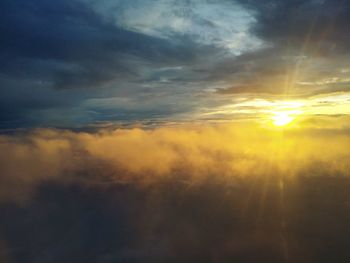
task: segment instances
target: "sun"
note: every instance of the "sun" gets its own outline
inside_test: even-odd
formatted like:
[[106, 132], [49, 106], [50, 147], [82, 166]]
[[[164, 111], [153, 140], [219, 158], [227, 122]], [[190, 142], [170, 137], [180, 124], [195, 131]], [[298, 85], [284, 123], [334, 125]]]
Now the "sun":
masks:
[[273, 124], [276, 126], [284, 126], [292, 122], [292, 121], [296, 118], [292, 116], [287, 112], [274, 112], [272, 118]]

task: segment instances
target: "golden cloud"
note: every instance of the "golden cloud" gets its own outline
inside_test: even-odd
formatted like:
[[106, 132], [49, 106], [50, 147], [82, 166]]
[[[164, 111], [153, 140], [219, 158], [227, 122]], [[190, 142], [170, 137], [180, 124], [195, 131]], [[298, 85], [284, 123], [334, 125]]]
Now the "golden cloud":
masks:
[[190, 185], [210, 177], [231, 181], [237, 178], [252, 176], [265, 176], [270, 173], [279, 176], [295, 177], [301, 174], [313, 175], [323, 173], [330, 175], [349, 175], [350, 141], [347, 132], [340, 133], [318, 130], [299, 130], [283, 131], [279, 129], [269, 129], [248, 124], [223, 124], [201, 125], [183, 125], [150, 129], [130, 129], [104, 130], [94, 133], [77, 132], [47, 129], [36, 130], [25, 134], [0, 136], [0, 171], [1, 175], [0, 199], [16, 196], [24, 199], [38, 183], [47, 180], [74, 180], [79, 179], [88, 180], [100, 177], [107, 181], [148, 183], [157, 182], [159, 178], [174, 177]]

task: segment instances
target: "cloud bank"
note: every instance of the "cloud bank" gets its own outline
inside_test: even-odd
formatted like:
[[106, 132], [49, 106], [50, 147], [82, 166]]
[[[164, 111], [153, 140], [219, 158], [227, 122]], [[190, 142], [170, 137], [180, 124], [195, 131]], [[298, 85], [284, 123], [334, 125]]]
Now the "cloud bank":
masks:
[[[103, 130], [91, 133], [46, 129], [40, 129], [16, 135], [1, 135], [1, 155], [2, 195], [18, 194], [11, 188], [25, 188], [46, 179], [71, 180], [79, 179], [94, 180], [104, 180], [119, 183], [151, 183], [164, 178], [172, 177], [189, 184], [212, 177], [217, 177], [221, 180], [228, 180], [242, 177], [259, 176], [264, 177], [266, 172], [272, 172], [280, 176], [296, 177], [305, 170], [314, 169], [316, 174], [319, 167], [326, 168], [333, 174], [348, 175], [349, 167], [346, 160], [349, 156], [348, 147], [349, 141], [346, 129], [342, 134], [342, 129], [335, 130], [311, 128], [316, 126], [312, 120], [303, 121], [303, 125], [309, 123], [310, 129], [296, 129], [285, 131], [256, 127], [256, 124], [228, 124], [164, 126], [152, 129], [135, 128], [111, 130]], [[85, 177], [76, 175], [87, 173]], [[93, 173], [101, 174], [101, 178]]]
[[308, 129], [292, 129], [288, 131], [255, 127], [250, 124], [228, 124], [164, 126], [152, 129], [136, 128], [98, 131], [90, 133], [48, 129], [39, 129], [29, 132], [0, 136], [0, 212], [0, 254], [2, 262], [73, 262], [85, 260], [99, 262], [241, 262], [258, 262], [263, 258], [270, 262], [317, 262], [325, 258], [330, 261], [345, 262], [349, 257], [347, 252], [349, 204], [348, 188], [350, 184], [349, 149], [349, 132], [344, 128], [330, 130], [317, 128], [318, 123], [308, 120]]

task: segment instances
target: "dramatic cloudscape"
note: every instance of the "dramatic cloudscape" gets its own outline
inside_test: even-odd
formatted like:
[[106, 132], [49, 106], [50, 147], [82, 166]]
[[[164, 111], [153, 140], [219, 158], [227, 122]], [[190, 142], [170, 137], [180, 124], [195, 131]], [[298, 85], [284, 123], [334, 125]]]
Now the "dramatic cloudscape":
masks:
[[350, 2], [345, 0], [0, 0], [0, 261], [6, 263], [102, 262], [166, 262], [309, 263], [350, 262], [350, 46]]
[[321, 0], [283, 1], [272, 0], [260, 1], [195, 1], [159, 1], [73, 0], [49, 1], [45, 0], [25, 1], [18, 0], [14, 1], [4, 0], [1, 4], [0, 32], [2, 37], [0, 46], [1, 66], [0, 70], [1, 98], [0, 128], [5, 129], [39, 126], [72, 127], [83, 127], [91, 125], [106, 125], [112, 123], [183, 121], [203, 119], [233, 119], [243, 117], [261, 118], [265, 113], [280, 107], [287, 101], [297, 103], [299, 108], [309, 115], [321, 114], [330, 115], [349, 114], [349, 101], [348, 86], [350, 77], [349, 58], [349, 5], [346, 0], [326, 1]]

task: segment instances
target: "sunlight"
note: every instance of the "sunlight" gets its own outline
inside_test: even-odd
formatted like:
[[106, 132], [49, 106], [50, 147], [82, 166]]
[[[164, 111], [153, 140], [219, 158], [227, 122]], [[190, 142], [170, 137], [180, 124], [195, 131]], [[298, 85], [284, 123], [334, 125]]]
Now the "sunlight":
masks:
[[276, 126], [284, 126], [292, 122], [292, 121], [296, 118], [292, 116], [287, 112], [274, 112], [272, 117], [273, 123]]

